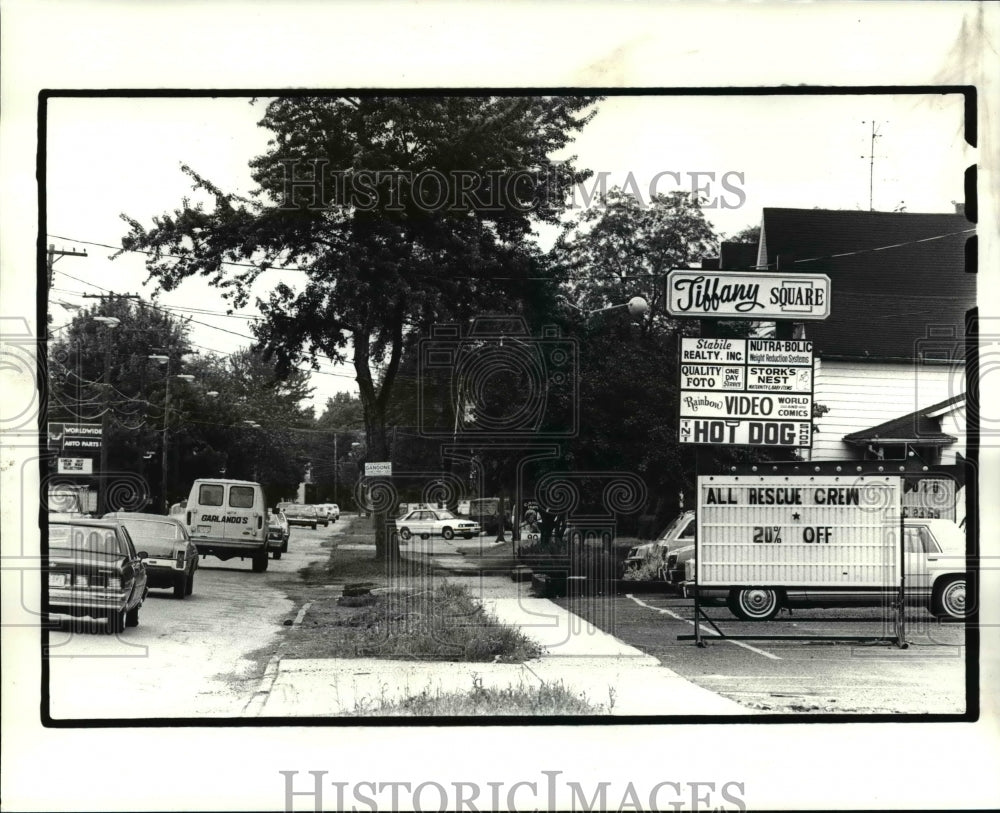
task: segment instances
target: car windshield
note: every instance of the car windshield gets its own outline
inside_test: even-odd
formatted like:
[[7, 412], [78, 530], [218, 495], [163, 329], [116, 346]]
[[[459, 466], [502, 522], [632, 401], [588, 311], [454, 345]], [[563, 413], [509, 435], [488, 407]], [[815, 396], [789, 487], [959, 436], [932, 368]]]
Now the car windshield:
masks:
[[453, 513], [447, 510], [438, 510], [433, 512], [439, 520], [458, 519]]
[[121, 519], [122, 523], [127, 529], [135, 544], [141, 548], [141, 543], [145, 541], [175, 541], [182, 538], [181, 527], [174, 522], [160, 522], [152, 520]]
[[122, 551], [117, 535], [113, 529], [103, 528], [50, 525], [49, 532], [49, 546], [51, 551], [66, 552], [77, 554], [95, 554], [115, 556], [121, 555]]
[[[686, 513], [683, 513], [674, 519], [660, 537], [661, 542], [662, 541], [670, 539], [684, 524], [688, 523], [690, 518]], [[694, 532], [693, 526], [691, 529], [691, 536]]]

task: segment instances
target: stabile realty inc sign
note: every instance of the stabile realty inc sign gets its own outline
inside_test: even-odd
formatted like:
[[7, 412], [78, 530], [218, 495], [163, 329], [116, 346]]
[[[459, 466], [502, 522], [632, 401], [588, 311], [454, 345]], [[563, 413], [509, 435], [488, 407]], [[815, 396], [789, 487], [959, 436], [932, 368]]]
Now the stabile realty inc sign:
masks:
[[799, 340], [702, 338], [682, 338], [681, 343], [680, 376], [679, 439], [681, 443], [798, 447], [811, 447], [813, 396], [813, 351], [811, 342]]

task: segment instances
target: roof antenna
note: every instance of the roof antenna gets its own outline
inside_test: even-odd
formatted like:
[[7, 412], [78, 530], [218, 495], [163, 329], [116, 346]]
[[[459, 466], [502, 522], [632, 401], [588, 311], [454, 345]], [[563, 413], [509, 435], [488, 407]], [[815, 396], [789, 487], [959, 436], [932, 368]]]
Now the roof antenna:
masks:
[[[874, 211], [873, 206], [873, 177], [874, 155], [874, 147], [875, 139], [881, 137], [876, 126], [876, 122], [872, 119], [871, 123], [870, 149], [869, 160], [869, 212]], [[866, 156], [860, 156], [863, 158]]]

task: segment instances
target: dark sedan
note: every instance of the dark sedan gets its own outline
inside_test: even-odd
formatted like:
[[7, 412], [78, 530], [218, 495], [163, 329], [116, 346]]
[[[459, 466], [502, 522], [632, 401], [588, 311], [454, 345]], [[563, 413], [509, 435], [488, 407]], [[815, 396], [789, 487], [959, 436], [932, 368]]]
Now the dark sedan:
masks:
[[48, 613], [107, 620], [106, 633], [116, 633], [138, 625], [140, 608], [148, 592], [145, 563], [146, 551], [137, 552], [126, 530], [116, 521], [80, 520], [53, 522], [49, 524], [47, 565], [48, 585], [48, 599], [46, 609]]

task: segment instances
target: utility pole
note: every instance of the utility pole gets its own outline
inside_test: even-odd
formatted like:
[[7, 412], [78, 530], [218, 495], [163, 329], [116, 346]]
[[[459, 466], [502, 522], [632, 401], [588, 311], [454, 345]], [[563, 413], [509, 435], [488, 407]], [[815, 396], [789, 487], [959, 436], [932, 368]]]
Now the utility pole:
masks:
[[110, 373], [112, 354], [112, 330], [120, 324], [120, 320], [115, 317], [98, 316], [94, 319], [104, 326], [106, 337], [103, 383], [103, 407], [101, 419], [100, 474], [98, 501], [99, 514], [103, 515], [109, 511], [109, 506], [107, 498], [108, 484], [107, 476], [109, 437], [110, 387], [111, 389]]
[[53, 283], [54, 264], [59, 257], [66, 256], [79, 256], [88, 257], [86, 250], [82, 251], [58, 249], [55, 248], [54, 244], [49, 244], [47, 251], [47, 273], [48, 287], [51, 288]]

